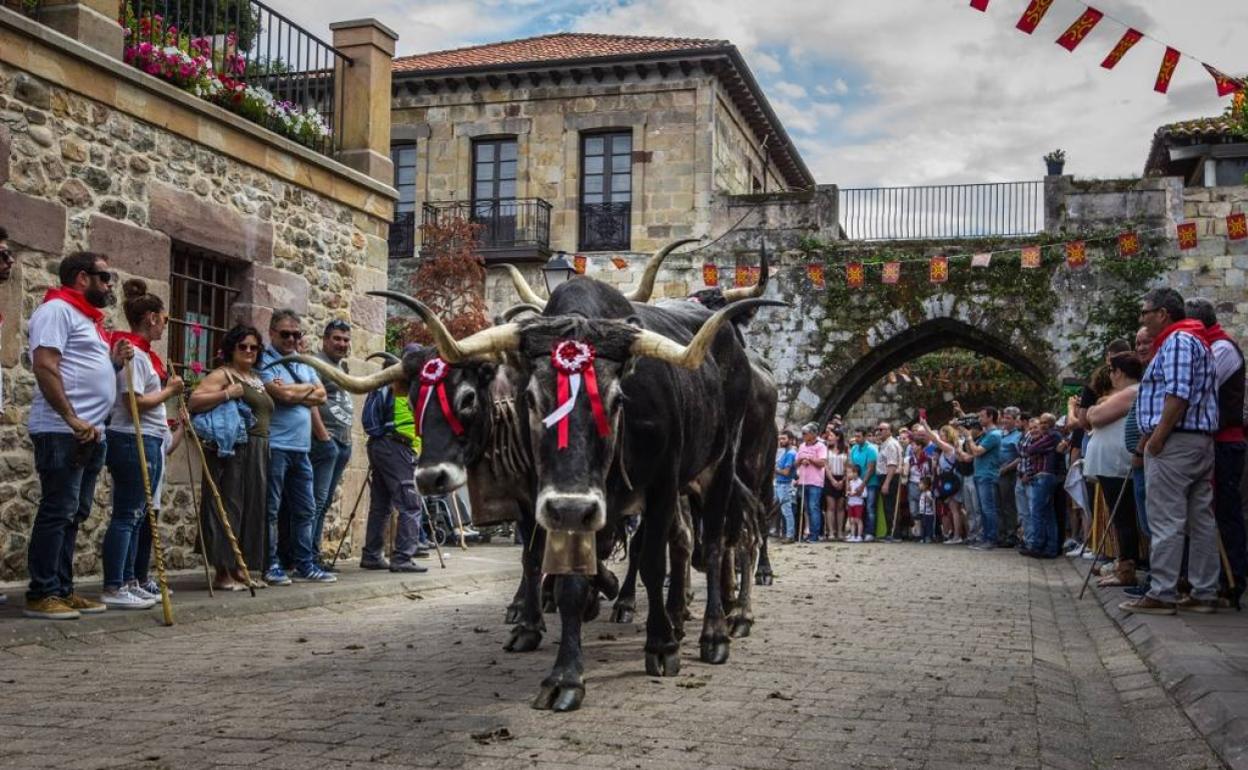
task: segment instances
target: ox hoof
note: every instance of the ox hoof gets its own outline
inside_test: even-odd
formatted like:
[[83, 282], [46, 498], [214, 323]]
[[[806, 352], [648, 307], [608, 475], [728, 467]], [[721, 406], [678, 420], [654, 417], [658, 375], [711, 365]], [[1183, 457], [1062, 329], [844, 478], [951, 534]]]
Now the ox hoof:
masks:
[[567, 712], [579, 709], [584, 700], [585, 690], [582, 685], [556, 685], [554, 686], [542, 686], [531, 705], [537, 710], [552, 710], [558, 712]]
[[730, 626], [730, 636], [734, 638], [743, 638], [749, 636], [752, 628], [752, 619], [741, 617], [731, 619]]
[[726, 663], [729, 657], [729, 644], [728, 640], [717, 641], [703, 640], [700, 645], [700, 659], [704, 662], [715, 665]]
[[599, 595], [595, 592], [587, 601], [582, 613], [582, 618], [583, 622], [589, 622], [594, 620], [599, 616], [601, 609], [601, 601]]
[[530, 652], [539, 648], [542, 638], [542, 634], [540, 630], [517, 625], [512, 629], [510, 637], [504, 646], [504, 650], [508, 652]]
[[665, 653], [659, 653], [645, 652], [645, 662], [647, 674], [651, 676], [670, 677], [678, 675], [680, 670], [680, 659], [679, 652]]
[[764, 574], [761, 573], [756, 575], [755, 581], [756, 585], [763, 586], [771, 586], [774, 582], [774, 576], [768, 573]]
[[626, 605], [616, 604], [613, 608], [611, 615], [611, 622], [621, 624], [631, 624], [634, 620], [634, 608]]
[[522, 606], [514, 604], [507, 607], [504, 622], [506, 624], [514, 624], [520, 622], [522, 611]]

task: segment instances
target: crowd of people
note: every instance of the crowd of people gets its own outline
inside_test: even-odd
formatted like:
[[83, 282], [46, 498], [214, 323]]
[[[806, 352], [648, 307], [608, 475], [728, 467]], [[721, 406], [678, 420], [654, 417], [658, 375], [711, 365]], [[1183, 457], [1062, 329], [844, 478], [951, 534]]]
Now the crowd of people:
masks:
[[[313, 368], [284, 358], [305, 348], [301, 317], [292, 309], [273, 312], [267, 341], [256, 328], [241, 323], [223, 334], [215, 367], [190, 389], [152, 348], [165, 334], [170, 320], [163, 301], [138, 278], [124, 282], [122, 308], [128, 331], [106, 329], [103, 309], [115, 304], [115, 275], [104, 255], [78, 251], [65, 257], [58, 266], [60, 287], [49, 289], [29, 320], [29, 347], [36, 383], [28, 426], [41, 493], [29, 540], [25, 616], [64, 621], [110, 610], [145, 610], [159, 602], [159, 587], [149, 572], [153, 542], [147, 500], [157, 509], [163, 488], [165, 459], [189, 436], [203, 448], [204, 483], [198, 512], [202, 534], [196, 547], [212, 569], [215, 590], [237, 591], [302, 582], [333, 583], [337, 578], [322, 552], [325, 517], [352, 453], [353, 400], [333, 383], [322, 383]], [[372, 393], [364, 405], [371, 498], [361, 568], [406, 573], [427, 571], [418, 561], [429, 556], [424, 502], [415, 488], [414, 473], [419, 446], [406, 382]], [[106, 467], [112, 479], [112, 510], [102, 545], [103, 591], [98, 601], [76, 591], [73, 570], [79, 527], [90, 515], [99, 476]], [[352, 326], [340, 318], [326, 324], [317, 357], [346, 370]], [[390, 561], [383, 555], [391, 509], [398, 509], [399, 525]], [[0, 281], [7, 280], [14, 259], [0, 228]], [[147, 468], [145, 475], [138, 449], [141, 441]]]
[[1029, 558], [1081, 557], [1094, 560], [1100, 586], [1124, 589], [1123, 610], [1136, 613], [1213, 612], [1220, 606], [1239, 606], [1248, 569], [1243, 502], [1245, 359], [1235, 340], [1219, 325], [1214, 304], [1201, 298], [1185, 300], [1171, 288], [1150, 290], [1142, 299], [1135, 341], [1113, 341], [1081, 394], [1068, 400], [1064, 414], [1026, 414], [1016, 407], [984, 406], [969, 415], [954, 401], [954, 419], [934, 428], [922, 408], [912, 426], [895, 431], [888, 421], [869, 429], [847, 426], [837, 414], [821, 428], [813, 423], [779, 433], [775, 467], [775, 492], [781, 514], [771, 533], [785, 543], [827, 540], [853, 543], [910, 540], [991, 550], [1006, 546]]

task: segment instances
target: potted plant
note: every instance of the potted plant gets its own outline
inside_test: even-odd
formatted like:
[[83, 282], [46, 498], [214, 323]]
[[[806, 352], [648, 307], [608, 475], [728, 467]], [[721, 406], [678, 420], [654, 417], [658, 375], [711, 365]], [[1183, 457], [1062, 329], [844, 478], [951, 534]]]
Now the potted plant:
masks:
[[1059, 176], [1063, 174], [1065, 159], [1065, 153], [1062, 149], [1057, 149], [1043, 156], [1045, 162], [1047, 167], [1047, 174], [1050, 176]]

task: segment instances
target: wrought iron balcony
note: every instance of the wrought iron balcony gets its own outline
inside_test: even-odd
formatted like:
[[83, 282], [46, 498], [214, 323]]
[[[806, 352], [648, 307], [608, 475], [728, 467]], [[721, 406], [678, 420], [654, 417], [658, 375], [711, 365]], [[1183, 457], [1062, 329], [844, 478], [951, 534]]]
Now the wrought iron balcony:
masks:
[[414, 211], [408, 212], [396, 212], [393, 222], [389, 230], [389, 257], [394, 258], [411, 257], [415, 255], [416, 232], [416, 215]]
[[582, 203], [580, 207], [580, 225], [579, 248], [584, 251], [628, 250], [630, 246], [631, 220], [631, 203]]
[[442, 223], [450, 219], [464, 219], [481, 225], [479, 249], [486, 261], [512, 261], [530, 259], [543, 259], [550, 254], [549, 238], [552, 204], [540, 198], [464, 201], [450, 201], [425, 203], [423, 207], [423, 225]]

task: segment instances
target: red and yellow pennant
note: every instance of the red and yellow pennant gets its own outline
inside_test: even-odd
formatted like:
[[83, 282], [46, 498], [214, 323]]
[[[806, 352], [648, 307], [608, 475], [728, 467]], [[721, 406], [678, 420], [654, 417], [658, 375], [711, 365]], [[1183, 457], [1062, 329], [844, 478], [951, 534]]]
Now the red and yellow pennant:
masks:
[[1073, 270], [1081, 269], [1086, 267], [1088, 263], [1086, 244], [1084, 241], [1074, 241], [1066, 244], [1066, 259], [1068, 267]]
[[1242, 240], [1248, 237], [1248, 214], [1241, 212], [1227, 216], [1227, 231], [1229, 240]]
[[752, 286], [757, 285], [761, 276], [761, 266], [748, 266], [749, 285]]
[[1155, 91], [1165, 94], [1168, 90], [1170, 84], [1181, 57], [1181, 53], [1177, 49], [1168, 46], [1162, 60], [1155, 85]]
[[1104, 15], [1101, 11], [1090, 7], [1056, 40], [1057, 44], [1071, 52], [1078, 46], [1096, 25], [1100, 22]]
[[883, 264], [882, 281], [883, 284], [895, 284], [899, 283], [901, 272], [901, 264], [898, 260], [897, 261], [889, 262]]
[[611, 259], [612, 264], [618, 269], [622, 270], [627, 268], [629, 264], [628, 260], [621, 256], [613, 256]]
[[739, 265], [735, 267], [734, 274], [734, 286], [738, 288], [749, 286], [749, 268], [745, 265]]
[[846, 264], [846, 274], [848, 288], [857, 289], [863, 286], [865, 279], [865, 268], [862, 262], [851, 262]]
[[931, 283], [943, 283], [947, 281], [949, 276], [949, 266], [948, 257], [944, 255], [940, 255], [931, 258], [929, 268], [929, 278]]
[[1053, 0], [1031, 0], [1031, 1], [1016, 25], [1018, 29], [1028, 34], [1033, 33], [1038, 26], [1045, 15], [1053, 4]]
[[974, 9], [986, 13], [990, 0], [970, 0], [970, 6]]
[[1178, 224], [1177, 231], [1179, 248], [1182, 250], [1189, 250], [1196, 247], [1198, 243], [1197, 226], [1195, 222]]
[[1024, 247], [1021, 252], [1020, 264], [1022, 268], [1030, 269], [1039, 268], [1042, 262], [1041, 255], [1041, 248], [1037, 246]]
[[1245, 87], [1244, 82], [1233, 78], [1208, 64], [1202, 64], [1205, 68], [1214, 79], [1217, 91], [1217, 96], [1222, 97], [1244, 90]]
[[1134, 232], [1121, 233], [1118, 237], [1118, 249], [1121, 257], [1128, 258], [1139, 253], [1141, 247], [1141, 243], [1138, 234]]
[[1133, 46], [1143, 39], [1144, 34], [1133, 28], [1129, 28], [1122, 36], [1114, 48], [1106, 57], [1101, 64], [1101, 67], [1107, 69], [1113, 69]]
[[587, 258], [583, 255], [575, 255], [573, 258], [573, 265], [575, 273], [582, 275], [586, 274], [587, 264]]
[[703, 264], [702, 269], [702, 276], [704, 285], [708, 287], [716, 287], [719, 283], [719, 271], [716, 265], [708, 262]]
[[809, 263], [806, 267], [806, 271], [808, 279], [816, 288], [821, 289], [825, 287], [825, 271], [823, 263]]

